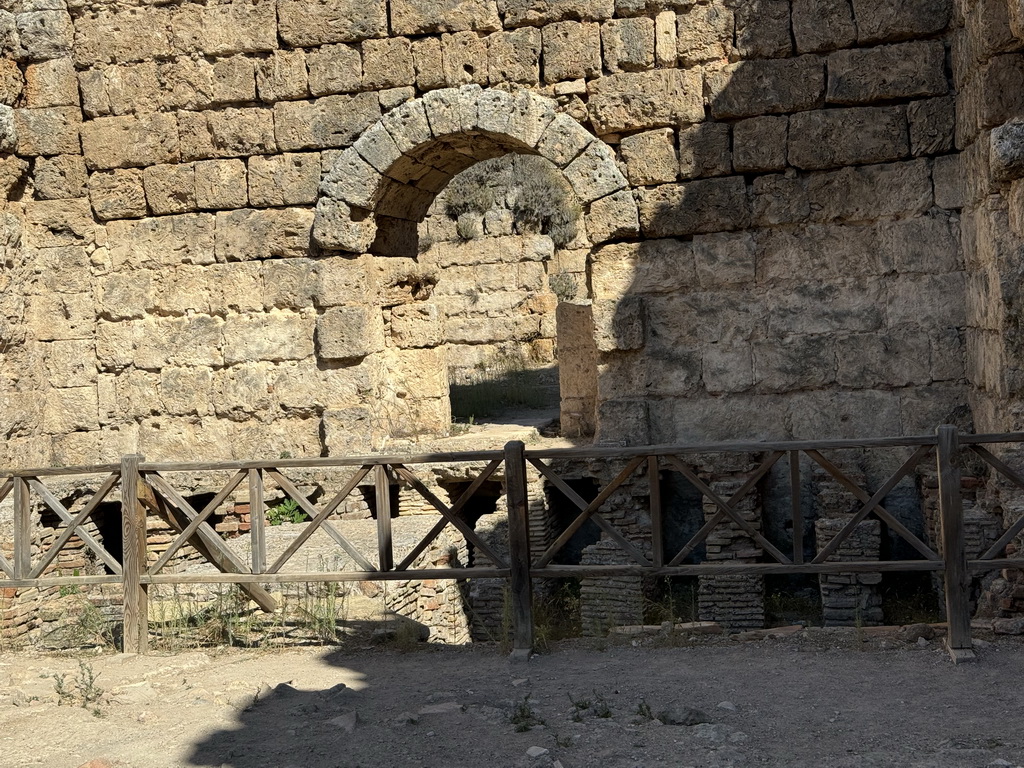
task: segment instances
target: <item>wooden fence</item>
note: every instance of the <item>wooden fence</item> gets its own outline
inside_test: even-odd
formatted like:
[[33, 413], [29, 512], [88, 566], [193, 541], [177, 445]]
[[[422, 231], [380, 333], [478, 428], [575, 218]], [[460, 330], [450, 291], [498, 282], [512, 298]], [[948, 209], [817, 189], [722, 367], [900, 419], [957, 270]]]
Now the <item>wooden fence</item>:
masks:
[[[1005, 549], [1024, 529], [1024, 517], [1013, 524], [980, 557], [967, 559], [961, 493], [961, 451], [972, 451], [993, 471], [1024, 491], [1024, 476], [988, 450], [987, 444], [1024, 444], [1024, 433], [961, 436], [953, 426], [942, 426], [934, 436], [825, 441], [728, 443], [657, 447], [527, 450], [522, 442], [511, 442], [500, 452], [194, 463], [147, 463], [137, 456], [126, 456], [118, 465], [0, 471], [0, 503], [11, 497], [13, 509], [13, 541], [0, 543], [0, 586], [17, 588], [95, 584], [124, 584], [124, 652], [145, 653], [148, 645], [148, 589], [153, 584], [236, 583], [264, 610], [275, 611], [277, 603], [263, 585], [287, 582], [315, 582], [495, 578], [508, 580], [514, 615], [514, 657], [527, 658], [533, 646], [533, 579], [545, 577], [596, 577], [628, 574], [649, 576], [860, 573], [910, 571], [943, 573], [948, 624], [947, 646], [955, 661], [971, 657], [969, 590], [972, 575], [1002, 568], [1024, 568], [1024, 559], [1006, 558]], [[810, 559], [804, 557], [801, 454], [820, 467], [861, 504], [842, 530]], [[936, 461], [942, 544], [937, 552], [882, 506], [887, 495], [924, 462]], [[741, 516], [736, 507], [780, 461], [788, 464], [793, 536], [784, 552]], [[718, 510], [676, 554], [665, 554], [661, 472], [682, 474]], [[530, 552], [528, 466], [532, 466], [579, 509], [578, 515], [543, 552]], [[392, 541], [391, 486], [398, 482], [416, 491], [439, 513], [439, 520], [397, 564]], [[503, 557], [468, 524], [461, 512], [487, 481], [503, 475], [509, 516], [508, 557]], [[915, 560], [830, 561], [861, 521], [876, 517], [918, 553]], [[649, 494], [649, 556], [601, 514], [610, 497], [638, 475], [646, 475]], [[353, 545], [329, 518], [356, 489], [372, 480], [376, 506], [376, 554], [366, 554]], [[910, 456], [872, 493], [851, 480], [826, 454], [852, 449], [903, 449]], [[763, 563], [685, 562], [719, 524], [732, 522], [764, 551]], [[311, 518], [299, 535], [270, 563], [267, 555], [265, 490], [274, 486]], [[760, 454], [761, 463], [729, 498], [721, 498], [686, 459], [711, 454]], [[605, 537], [620, 546], [628, 565], [561, 565], [555, 558], [587, 521], [597, 523]], [[242, 494], [248, 499], [251, 516], [251, 561], [237, 556], [209, 523], [212, 513]], [[359, 570], [303, 572], [282, 570], [317, 530], [327, 533]], [[413, 568], [415, 561], [449, 525], [473, 547], [483, 565], [463, 568]], [[92, 514], [119, 488], [123, 542], [119, 559], [83, 527]], [[422, 466], [443, 463], [471, 467], [473, 479], [455, 503], [446, 504], [421, 480]], [[622, 469], [588, 502], [559, 473], [559, 466], [582, 460]], [[316, 507], [299, 489], [287, 471], [333, 468], [349, 472], [348, 477], [326, 503]], [[111, 573], [106, 575], [50, 576], [55, 558], [75, 535]], [[175, 486], [174, 478], [184, 473], [227, 473], [229, 478], [203, 509], [196, 509]], [[71, 514], [46, 483], [87, 475], [105, 476], [78, 512]], [[63, 523], [52, 545], [32, 556], [33, 504], [47, 507]], [[219, 571], [215, 573], [163, 573], [164, 568], [187, 542]], [[147, 551], [146, 517], [156, 513], [178, 532], [169, 546], [154, 560]]]

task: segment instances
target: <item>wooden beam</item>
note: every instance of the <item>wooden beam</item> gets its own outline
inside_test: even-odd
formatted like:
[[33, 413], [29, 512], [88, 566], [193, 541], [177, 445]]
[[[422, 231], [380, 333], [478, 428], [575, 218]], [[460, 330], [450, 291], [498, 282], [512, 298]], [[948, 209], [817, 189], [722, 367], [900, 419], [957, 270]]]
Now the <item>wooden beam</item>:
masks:
[[13, 571], [15, 579], [27, 579], [31, 571], [31, 523], [30, 488], [28, 480], [18, 476], [14, 480], [13, 492], [14, 518], [13, 533], [14, 531]]
[[148, 587], [140, 582], [147, 565], [147, 533], [145, 509], [138, 500], [139, 475], [138, 468], [141, 457], [136, 454], [122, 458], [120, 473], [122, 488], [122, 540], [123, 612], [124, 616], [122, 649], [124, 653], [145, 654], [148, 650], [149, 625], [148, 616]]
[[949, 424], [938, 427], [937, 465], [939, 489], [939, 507], [945, 569], [945, 595], [948, 632], [946, 644], [956, 662], [958, 653], [970, 650], [973, 654], [970, 621], [970, 577], [966, 556], [961, 492], [960, 453], [957, 428]]
[[[39, 578], [48, 566], [74, 534], [78, 528], [95, 510], [98, 506], [107, 496], [120, 479], [120, 473], [112, 473], [100, 486], [86, 505], [73, 519], [32, 570], [30, 578]], [[110, 569], [116, 574], [121, 572], [121, 566], [117, 563], [118, 567]]]
[[525, 444], [520, 441], [512, 441], [505, 445], [505, 470], [506, 492], [509, 526], [510, 564], [510, 591], [513, 615], [513, 648], [511, 656], [513, 661], [527, 661], [532, 653], [534, 645], [533, 595], [530, 564], [531, 560], [528, 515], [528, 494], [526, 478]]
[[382, 571], [390, 571], [394, 568], [391, 517], [391, 502], [390, 481], [386, 465], [376, 465], [374, 469], [374, 478], [376, 505], [377, 538], [378, 548], [378, 568]]
[[248, 488], [251, 554], [251, 569], [253, 573], [263, 573], [266, 569], [266, 520], [263, 487], [263, 477], [261, 469], [248, 469]]
[[793, 552], [793, 562], [801, 565], [804, 561], [803, 541], [804, 521], [801, 499], [800, 451], [789, 451], [789, 458], [791, 497], [791, 509]]
[[661, 482], [658, 457], [650, 455], [647, 459], [647, 471], [649, 491], [649, 512], [651, 520], [653, 560], [653, 566], [658, 567], [664, 566], [664, 543], [663, 536], [664, 514], [661, 489]]

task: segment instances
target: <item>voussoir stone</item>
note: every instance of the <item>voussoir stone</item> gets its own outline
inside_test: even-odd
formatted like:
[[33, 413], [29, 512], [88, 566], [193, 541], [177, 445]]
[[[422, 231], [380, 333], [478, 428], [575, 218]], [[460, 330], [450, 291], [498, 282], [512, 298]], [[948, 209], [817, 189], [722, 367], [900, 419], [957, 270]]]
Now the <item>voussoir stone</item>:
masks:
[[336, 200], [341, 200], [357, 208], [372, 209], [377, 201], [383, 182], [381, 174], [362, 158], [353, 147], [342, 152], [334, 162], [332, 168], [321, 183], [320, 188], [322, 193]]
[[580, 201], [585, 204], [627, 187], [627, 181], [619, 170], [615, 161], [614, 153], [607, 145], [600, 141], [594, 141], [584, 152], [565, 168], [565, 175]]

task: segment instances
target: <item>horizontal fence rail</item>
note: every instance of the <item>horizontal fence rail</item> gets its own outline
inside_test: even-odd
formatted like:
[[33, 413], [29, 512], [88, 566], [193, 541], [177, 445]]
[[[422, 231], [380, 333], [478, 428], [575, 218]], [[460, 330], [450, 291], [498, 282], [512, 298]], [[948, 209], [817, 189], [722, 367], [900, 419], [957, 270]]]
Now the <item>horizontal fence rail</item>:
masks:
[[[0, 471], [0, 510], [11, 519], [5, 530], [0, 514], [0, 586], [18, 588], [118, 583], [124, 588], [124, 651], [145, 652], [148, 641], [148, 592], [150, 585], [234, 583], [265, 612], [279, 607], [267, 587], [277, 583], [490, 578], [507, 580], [513, 609], [515, 655], [527, 657], [533, 645], [533, 579], [558, 577], [677, 576], [924, 572], [943, 573], [948, 627], [947, 645], [956, 659], [971, 655], [969, 592], [972, 575], [1005, 568], [1024, 568], [1024, 559], [1006, 556], [1007, 548], [1024, 533], [1024, 517], [1013, 523], [981, 554], [966, 552], [960, 474], [965, 455], [983, 464], [991, 474], [1024, 492], [1024, 475], [990, 450], [990, 445], [1024, 445], [1024, 433], [963, 435], [945, 425], [932, 436], [854, 440], [739, 442], [662, 446], [527, 450], [521, 441], [509, 443], [503, 451], [252, 461], [165, 463], [129, 456], [114, 465]], [[811, 556], [805, 556], [801, 464], [822, 472], [856, 501], [856, 509], [839, 532]], [[886, 497], [902, 482], [927, 465], [936, 467], [941, 528], [936, 550], [885, 508]], [[667, 553], [662, 479], [669, 472], [683, 477], [712, 509], [699, 529], [679, 550]], [[741, 514], [740, 506], [772, 472], [789, 477], [791, 541], [779, 546]], [[573, 520], [535, 552], [531, 551], [529, 475], [561, 493], [577, 509]], [[917, 554], [913, 560], [836, 560], [840, 548], [868, 518], [878, 520]], [[478, 534], [464, 513], [486, 483], [501, 482], [508, 510], [507, 555]], [[416, 493], [439, 518], [415, 544], [396, 555], [393, 531], [392, 489], [398, 486]], [[832, 454], [849, 450], [900, 450], [907, 455], [884, 481], [871, 490], [842, 470]], [[693, 562], [714, 531], [725, 524], [736, 527], [763, 553], [757, 562]], [[351, 540], [332, 517], [351, 496], [370, 493], [376, 514], [375, 547], [369, 552]], [[700, 475], [700, 455], [757, 455], [758, 463], [726, 498]], [[603, 539], [619, 547], [622, 563], [572, 565], [558, 562], [572, 539], [588, 522], [597, 526]], [[267, 494], [288, 500], [308, 521], [284, 549], [271, 558], [267, 545]], [[631, 484], [646, 487], [648, 525], [643, 540], [617, 527], [608, 503]], [[248, 557], [240, 556], [210, 524], [217, 511], [242, 499], [248, 506], [251, 524]], [[289, 567], [315, 534], [326, 535], [352, 565], [343, 569], [308, 571]], [[474, 552], [473, 565], [443, 568], [416, 566], [445, 530], [451, 530]], [[112, 552], [86, 527], [103, 504], [118, 504], [122, 538], [121, 552]], [[106, 573], [66, 575], [54, 573], [58, 556], [76, 537]], [[430, 487], [425, 474], [432, 465], [459, 465], [467, 482], [453, 502], [444, 502]], [[588, 500], [570, 484], [572, 466], [601, 462], [609, 479]], [[302, 491], [297, 471], [336, 472], [335, 488], [315, 502]], [[187, 545], [197, 552], [216, 573], [169, 573], [166, 569]], [[160, 554], [149, 552], [146, 522], [156, 517], [175, 534]], [[190, 502], [180, 478], [201, 474], [213, 491], [203, 505]], [[34, 548], [33, 530], [43, 512], [57, 521], [52, 543]], [[53, 488], [65, 482], [89, 491], [77, 493], [74, 514]]]

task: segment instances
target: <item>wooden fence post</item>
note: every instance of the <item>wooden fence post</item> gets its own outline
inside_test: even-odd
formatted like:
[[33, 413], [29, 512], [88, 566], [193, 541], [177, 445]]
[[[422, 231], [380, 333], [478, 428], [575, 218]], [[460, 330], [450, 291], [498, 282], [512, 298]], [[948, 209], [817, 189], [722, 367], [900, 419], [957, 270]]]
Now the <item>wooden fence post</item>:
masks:
[[520, 441], [512, 441], [505, 445], [505, 474], [509, 527], [510, 565], [510, 588], [514, 625], [513, 649], [511, 655], [512, 661], [527, 661], [532, 653], [534, 642], [533, 597], [531, 574], [531, 559], [528, 520], [528, 500], [526, 477], [525, 444]]
[[15, 477], [13, 491], [14, 519], [14, 538], [13, 567], [15, 579], [27, 579], [31, 571], [31, 520], [30, 487], [27, 479], [22, 477]]
[[948, 630], [946, 641], [947, 649], [955, 663], [972, 660], [974, 656], [971, 635], [969, 597], [970, 582], [965, 545], [961, 490], [959, 435], [956, 427], [942, 424], [937, 431], [937, 466], [939, 489], [939, 504], [944, 565], [945, 599]]
[[147, 534], [145, 509], [139, 501], [139, 464], [142, 459], [138, 454], [121, 458], [122, 522], [123, 541], [122, 552], [123, 584], [124, 595], [123, 600], [123, 653], [145, 654], [148, 650], [149, 623], [148, 618], [148, 586], [141, 583], [141, 577], [147, 570]]

